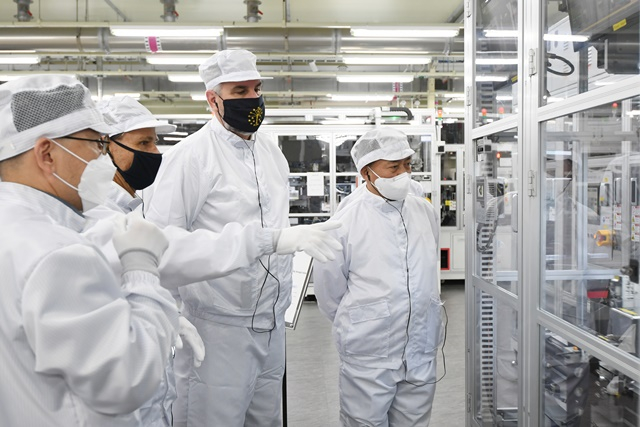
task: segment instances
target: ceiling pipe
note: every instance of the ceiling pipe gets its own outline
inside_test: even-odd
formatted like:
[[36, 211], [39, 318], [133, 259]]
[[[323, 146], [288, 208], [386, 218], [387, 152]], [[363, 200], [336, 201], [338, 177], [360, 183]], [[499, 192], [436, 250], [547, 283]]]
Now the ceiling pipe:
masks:
[[262, 13], [259, 9], [259, 6], [262, 2], [259, 0], [245, 0], [243, 1], [247, 6], [247, 15], [244, 17], [246, 21], [252, 23], [259, 22], [262, 18]]
[[32, 0], [14, 0], [17, 4], [17, 15], [13, 15], [18, 21], [23, 22], [28, 22], [32, 20], [33, 16], [30, 10], [30, 5], [32, 2]]
[[160, 17], [166, 22], [175, 22], [179, 16], [177, 11], [175, 5], [177, 1], [175, 0], [159, 0], [164, 6], [164, 13]]

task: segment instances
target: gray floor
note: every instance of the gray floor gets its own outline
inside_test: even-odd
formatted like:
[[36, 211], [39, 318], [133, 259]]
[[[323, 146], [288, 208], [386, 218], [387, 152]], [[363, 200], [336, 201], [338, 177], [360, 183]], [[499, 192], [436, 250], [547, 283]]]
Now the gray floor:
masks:
[[[339, 427], [338, 416], [338, 373], [339, 359], [331, 337], [331, 326], [328, 320], [322, 316], [314, 302], [305, 302], [302, 308], [296, 330], [287, 330], [287, 401], [288, 427]], [[465, 384], [465, 335], [464, 284], [443, 284], [442, 295], [449, 319], [445, 351], [447, 373], [443, 380], [438, 382], [430, 427], [463, 427], [465, 410], [464, 388]], [[439, 369], [442, 375], [443, 366], [442, 359], [439, 359]]]

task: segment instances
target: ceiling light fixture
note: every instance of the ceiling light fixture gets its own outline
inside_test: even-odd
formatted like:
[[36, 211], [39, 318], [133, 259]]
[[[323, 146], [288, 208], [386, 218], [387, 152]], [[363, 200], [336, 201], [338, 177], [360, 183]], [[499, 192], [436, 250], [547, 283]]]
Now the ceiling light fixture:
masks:
[[391, 74], [387, 75], [377, 74], [355, 74], [351, 75], [339, 75], [336, 77], [338, 82], [343, 83], [408, 83], [413, 81], [414, 77], [410, 74]]
[[581, 35], [559, 34], [544, 34], [543, 39], [546, 41], [570, 42], [585, 42], [589, 40], [589, 37], [585, 35]]
[[365, 27], [351, 27], [351, 34], [355, 37], [371, 37], [394, 38], [450, 38], [459, 35], [460, 26], [456, 24], [452, 25], [443, 25], [423, 27], [393, 27], [389, 26]]
[[496, 98], [497, 101], [511, 101], [513, 100], [513, 96], [511, 95], [497, 95]]
[[356, 102], [388, 102], [393, 100], [394, 96], [393, 94], [387, 95], [371, 95], [367, 94], [361, 95], [349, 95], [331, 94], [326, 95], [333, 101], [343, 101], [347, 102], [351, 101]]
[[173, 82], [184, 83], [202, 83], [202, 80], [199, 74], [193, 73], [184, 73], [180, 74], [168, 74], [167, 76], [169, 81]]
[[0, 75], [0, 82], [6, 82], [18, 79], [19, 78], [24, 77], [20, 75]]
[[518, 65], [518, 58], [476, 58], [476, 65]]
[[110, 27], [111, 34], [118, 37], [178, 37], [201, 38], [215, 38], [221, 36], [224, 30], [222, 27], [208, 26], [193, 26], [153, 25], [144, 26], [124, 25], [114, 25]]
[[191, 99], [194, 101], [206, 101], [207, 97], [206, 98], [206, 94], [196, 93], [191, 93]]
[[115, 96], [121, 96], [119, 97], [127, 96], [132, 98], [138, 100], [140, 99], [141, 95], [140, 93], [115, 93]]
[[476, 76], [475, 81], [478, 82], [503, 82], [508, 80], [508, 76], [502, 75], [479, 75], [481, 76]]
[[518, 36], [518, 31], [516, 30], [484, 30], [483, 33], [485, 37], [490, 38], [517, 38]]
[[0, 64], [9, 65], [15, 64], [18, 65], [26, 65], [39, 64], [40, 60], [39, 56], [35, 54], [2, 54], [0, 57]]
[[357, 55], [351, 56], [345, 55], [343, 58], [343, 62], [348, 65], [423, 65], [431, 63], [431, 58], [426, 56], [404, 56], [382, 55]]
[[160, 54], [155, 54], [153, 55], [149, 55], [145, 57], [147, 63], [155, 65], [199, 65], [212, 55], [182, 55]]

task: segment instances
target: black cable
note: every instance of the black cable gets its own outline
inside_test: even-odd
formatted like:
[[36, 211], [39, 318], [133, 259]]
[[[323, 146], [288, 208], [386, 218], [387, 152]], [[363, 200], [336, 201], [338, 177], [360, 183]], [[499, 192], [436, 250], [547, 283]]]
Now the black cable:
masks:
[[408, 258], [409, 246], [408, 247], [409, 240], [408, 231], [401, 210], [404, 204], [403, 200], [400, 210], [388, 200], [384, 200], [399, 213], [406, 237], [405, 266], [406, 264], [406, 281], [407, 291], [409, 298], [409, 309], [405, 332], [406, 336], [406, 341], [403, 348], [403, 352], [401, 357], [403, 365], [405, 369], [405, 376], [404, 381], [416, 387], [419, 387], [430, 384], [434, 384], [442, 380], [446, 374], [446, 359], [444, 351], [444, 347], [446, 343], [446, 339], [448, 322], [448, 316], [443, 304], [441, 307], [445, 310], [446, 321], [444, 326], [445, 328], [442, 351], [443, 357], [443, 364], [444, 372], [441, 378], [438, 379], [434, 382], [426, 382], [419, 384], [412, 382], [407, 379], [408, 369], [406, 359], [406, 351], [409, 341], [409, 331], [412, 312], [412, 299], [410, 287]]
[[[260, 258], [258, 261], [266, 273], [257, 298], [251, 321], [251, 328], [253, 332], [260, 333], [271, 333], [276, 327], [276, 308], [281, 292], [281, 284], [279, 280], [270, 270], [270, 263], [271, 255], [269, 255], [267, 265], [266, 267]], [[260, 300], [269, 275], [277, 282], [277, 293], [272, 307], [273, 325], [270, 329], [255, 329], [255, 319]], [[265, 228], [264, 218], [261, 200], [259, 182], [257, 176], [257, 169], [255, 155], [253, 150], [243, 138], [243, 141], [252, 155], [258, 200], [258, 204], [260, 215], [261, 227]]]
[[[561, 56], [557, 55], [553, 53], [547, 52], [546, 54], [547, 56], [546, 65], [548, 73], [554, 74], [560, 76], [568, 76], [574, 73], [575, 67], [569, 60]], [[551, 66], [552, 66], [550, 61], [551, 59], [558, 60], [565, 64], [569, 67], [569, 71], [565, 72], [557, 71], [552, 69]]]

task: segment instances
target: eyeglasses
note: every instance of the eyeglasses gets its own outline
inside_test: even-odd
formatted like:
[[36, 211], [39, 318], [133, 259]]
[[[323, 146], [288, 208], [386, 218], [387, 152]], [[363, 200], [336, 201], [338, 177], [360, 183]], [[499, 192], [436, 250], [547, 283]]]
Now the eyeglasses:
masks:
[[97, 143], [99, 149], [101, 154], [105, 156], [108, 152], [108, 143], [103, 139], [91, 139], [68, 136], [66, 136], [61, 138], [62, 139], [67, 139], [85, 141], [93, 142]]

